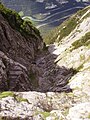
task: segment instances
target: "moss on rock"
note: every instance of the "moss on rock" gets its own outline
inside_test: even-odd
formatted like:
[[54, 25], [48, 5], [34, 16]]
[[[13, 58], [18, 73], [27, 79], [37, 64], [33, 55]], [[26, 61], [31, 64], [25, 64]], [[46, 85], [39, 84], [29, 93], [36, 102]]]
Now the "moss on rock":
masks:
[[76, 49], [82, 46], [86, 46], [90, 45], [90, 32], [89, 32], [84, 35], [86, 36], [84, 36], [80, 39], [76, 41], [73, 43], [72, 44], [73, 47], [72, 50]]
[[[29, 35], [32, 35], [32, 37], [36, 37], [35, 36], [36, 33], [38, 35], [40, 35], [40, 34], [39, 30], [34, 27], [30, 21], [24, 21], [16, 11], [13, 11], [5, 7], [3, 6], [5, 5], [0, 4], [0, 14], [2, 14], [5, 19], [7, 19], [8, 22], [12, 28], [18, 31], [25, 37]], [[34, 35], [34, 31], [35, 33]]]
[[0, 95], [0, 99], [10, 96], [13, 97], [14, 95], [14, 93], [10, 91], [6, 91], [8, 92], [1, 92]]

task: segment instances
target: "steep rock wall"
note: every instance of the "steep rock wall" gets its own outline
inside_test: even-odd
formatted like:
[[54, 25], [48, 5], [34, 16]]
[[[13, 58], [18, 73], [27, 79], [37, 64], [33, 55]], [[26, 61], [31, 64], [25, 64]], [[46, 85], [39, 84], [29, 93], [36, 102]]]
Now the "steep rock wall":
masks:
[[[0, 50], [2, 57], [0, 55], [0, 60], [2, 64], [1, 65], [1, 70], [3, 65], [4, 66], [5, 66], [3, 71], [6, 77], [2, 78], [2, 70], [0, 76], [1, 80], [0, 80], [2, 87], [1, 85], [1, 91], [6, 90], [11, 90], [17, 91], [30, 90], [30, 79], [29, 75], [32, 70], [32, 74], [33, 73], [32, 69], [33, 65], [32, 62], [34, 61], [36, 54], [37, 56], [38, 51], [41, 51], [43, 48], [43, 42], [39, 32], [35, 27], [33, 27], [31, 23], [26, 21], [23, 21], [17, 13], [6, 8], [2, 5], [0, 3]], [[18, 90], [14, 88], [16, 83], [18, 84], [19, 88]], [[16, 63], [18, 64], [22, 64], [20, 65], [24, 67], [21, 67], [17, 68], [16, 65], [17, 67]], [[6, 82], [13, 83], [7, 87], [6, 86], [5, 84], [9, 84]], [[22, 69], [25, 67], [26, 71]], [[7, 58], [6, 60], [4, 56], [8, 57]], [[24, 75], [21, 77], [22, 73]], [[20, 68], [20, 71], [17, 70]], [[14, 61], [13, 63], [10, 61]], [[4, 84], [2, 85], [2, 81]], [[23, 81], [23, 85], [21, 85], [22, 83]], [[22, 71], [24, 72], [19, 72]], [[22, 86], [21, 88], [19, 87]], [[4, 60], [4, 64], [3, 62]], [[3, 54], [5, 55], [2, 55]], [[36, 72], [37, 74], [37, 71]], [[37, 77], [38, 79], [38, 76]], [[12, 86], [12, 89], [11, 88]]]

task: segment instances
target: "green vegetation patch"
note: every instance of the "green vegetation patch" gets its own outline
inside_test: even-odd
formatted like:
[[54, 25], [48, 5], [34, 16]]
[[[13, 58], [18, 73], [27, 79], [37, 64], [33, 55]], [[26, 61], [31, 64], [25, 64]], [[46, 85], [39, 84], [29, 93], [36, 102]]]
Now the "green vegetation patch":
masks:
[[46, 120], [46, 118], [50, 116], [50, 112], [42, 111], [44, 112], [38, 111], [36, 111], [35, 115], [36, 113], [36, 115], [41, 114], [43, 116], [44, 120]]
[[[47, 44], [53, 44], [56, 40], [59, 34], [60, 27], [56, 27], [56, 28], [51, 30], [47, 35], [43, 36], [44, 42]], [[42, 31], [41, 29], [40, 29], [42, 33], [43, 28]]]
[[9, 91], [4, 91], [6, 92], [1, 92], [0, 95], [0, 99], [10, 96], [10, 97], [14, 97], [16, 101], [20, 102], [24, 101], [22, 102], [28, 102], [28, 100], [22, 97], [15, 95], [13, 92]]
[[81, 70], [81, 68], [82, 70], [84, 66], [83, 65], [82, 63], [76, 70], [77, 72]]
[[22, 12], [21, 10], [18, 14], [22, 17], [23, 16], [24, 16], [23, 10]]
[[85, 34], [86, 35], [82, 37], [82, 38], [78, 40], [73, 43], [72, 44], [73, 47], [72, 50], [76, 49], [82, 46], [89, 46], [90, 44], [90, 32], [89, 32]]
[[[72, 29], [73, 31], [74, 29], [77, 25], [78, 23], [76, 22], [80, 19], [76, 16], [78, 15], [76, 14], [72, 16], [67, 20], [66, 20], [58, 27], [50, 32], [44, 39], [46, 43], [46, 44], [50, 44], [54, 42], [60, 42], [62, 38], [66, 37], [67, 36], [71, 33]], [[58, 37], [59, 35], [59, 39]], [[58, 39], [57, 40], [57, 38], [58, 38]]]
[[15, 96], [16, 101], [19, 102], [28, 102], [29, 104], [29, 101], [25, 98], [19, 96]]
[[15, 95], [14, 92], [8, 91], [4, 91], [6, 92], [1, 92], [0, 95], [0, 99], [10, 96], [10, 97], [14, 97], [17, 102], [28, 102], [29, 104], [28, 100], [22, 97]]
[[60, 40], [64, 37], [65, 37], [70, 34], [72, 30], [76, 27], [78, 19], [77, 17], [73, 17], [69, 19], [67, 23], [68, 24], [64, 26], [66, 27], [63, 27], [63, 30], [62, 28], [60, 32], [60, 36], [59, 40]]
[[90, 119], [90, 113], [89, 113], [87, 118]]
[[43, 112], [39, 113], [42, 114], [44, 118], [46, 118], [50, 116], [50, 112]]
[[16, 12], [4, 7], [4, 5], [0, 4], [0, 12], [3, 16], [8, 22], [12, 28], [18, 31], [25, 37], [29, 35], [32, 35], [30, 36], [35, 37], [35, 34], [33, 34], [33, 32], [36, 33], [38, 35], [40, 35], [39, 30], [34, 27], [30, 21], [25, 21], [22, 19], [21, 19], [20, 15]]
[[13, 97], [14, 95], [14, 93], [10, 91], [5, 91], [7, 92], [1, 92], [0, 95], [0, 99], [10, 96]]

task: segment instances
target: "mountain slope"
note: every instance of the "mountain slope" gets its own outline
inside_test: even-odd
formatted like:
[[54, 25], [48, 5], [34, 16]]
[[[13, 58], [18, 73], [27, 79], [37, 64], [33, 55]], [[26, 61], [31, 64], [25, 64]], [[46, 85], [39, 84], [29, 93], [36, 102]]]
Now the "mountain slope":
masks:
[[75, 14], [68, 19], [66, 20], [59, 26], [50, 32], [45, 38], [45, 42], [48, 44], [55, 42], [59, 42], [60, 41], [67, 36], [76, 28], [76, 31], [73, 32], [78, 32], [79, 34], [79, 32], [78, 28], [77, 28], [80, 23], [86, 18], [84, 17], [88, 17], [90, 13], [89, 11], [89, 7], [84, 8], [86, 9], [80, 10]]
[[[23, 71], [27, 69], [29, 71], [28, 67], [29, 67], [33, 69], [30, 73], [31, 82], [29, 83], [33, 83], [33, 85], [26, 82], [28, 81], [23, 82], [33, 88], [28, 90], [35, 90], [33, 91], [25, 92], [27, 89], [22, 90], [25, 91], [23, 92], [2, 92], [0, 94], [0, 117], [5, 120], [13, 120], [17, 119], [24, 120], [90, 120], [90, 65], [90, 7], [86, 7], [86, 8], [80, 11], [74, 15], [68, 20], [64, 22], [53, 32], [53, 35], [49, 36], [50, 39], [50, 37], [56, 42], [48, 46], [48, 52], [46, 48], [46, 50], [38, 51], [38, 55], [37, 52], [37, 46], [35, 53], [36, 55], [34, 60], [32, 64], [30, 62], [27, 67], [24, 65], [22, 61], [18, 61], [18, 65], [20, 69], [15, 69], [14, 73], [15, 72], [19, 71], [17, 70]], [[3, 73], [8, 73], [7, 70], [17, 68], [17, 63], [13, 60], [7, 57], [2, 54], [0, 54], [1, 66], [1, 71], [2, 75], [4, 70], [5, 72]], [[20, 88], [27, 87], [22, 83], [24, 77], [21, 73], [20, 86]], [[27, 40], [28, 36], [22, 36], [27, 38], [22, 38], [26, 41], [24, 42], [30, 42]], [[27, 64], [29, 59], [31, 60], [32, 56], [30, 58], [26, 59], [25, 60]], [[14, 91], [18, 88], [18, 82], [17, 82], [16, 86], [16, 88], [14, 88]], [[18, 56], [23, 59], [22, 52], [21, 56], [16, 54], [16, 56]], [[34, 44], [38, 44], [37, 43], [39, 39], [34, 39], [36, 40]], [[32, 44], [31, 40], [29, 45], [32, 45]], [[8, 74], [4, 74], [5, 78]], [[13, 65], [13, 66], [8, 67], [8, 65]], [[41, 43], [42, 45], [42, 40], [40, 39]], [[27, 48], [23, 49], [27, 51]], [[16, 35], [16, 30], [14, 32]], [[21, 41], [22, 39], [19, 35]], [[24, 54], [24, 58], [25, 56], [27, 54]], [[15, 66], [13, 64], [11, 63], [15, 63]], [[18, 81], [16, 77], [15, 80]], [[8, 54], [7, 52], [7, 56], [9, 56]], [[25, 76], [28, 74], [24, 74]], [[38, 80], [36, 79], [38, 76]], [[3, 80], [2, 78], [2, 82], [3, 84]], [[5, 22], [2, 23], [6, 23], [6, 20]], [[24, 48], [26, 45], [25, 43]], [[29, 57], [29, 55], [26, 56]], [[27, 71], [24, 72], [27, 73]], [[4, 36], [5, 37], [6, 33]], [[4, 29], [3, 32], [4, 33]]]
[[[69, 109], [69, 114], [67, 115], [67, 119], [69, 120], [73, 120], [73, 119], [77, 120], [79, 119], [84, 120], [82, 119], [86, 120], [86, 118], [89, 120], [90, 118], [89, 116], [90, 112], [90, 107], [87, 106], [90, 104], [90, 96], [89, 92], [90, 88], [90, 67], [90, 7], [88, 7], [78, 12], [68, 20], [66, 21], [60, 26], [56, 30], [56, 34], [54, 31], [53, 38], [51, 35], [51, 40], [54, 39], [59, 42], [54, 44], [55, 46], [52, 51], [52, 45], [49, 49], [50, 52], [58, 56], [55, 62], [58, 66], [62, 66], [62, 65], [67, 68], [72, 68], [76, 70], [77, 72], [69, 81], [69, 85], [73, 92], [72, 93], [72, 97], [74, 97], [75, 103], [73, 107]], [[70, 20], [77, 19], [78, 17], [77, 23], [74, 27], [71, 23], [71, 25], [69, 25]], [[82, 109], [83, 114], [82, 116], [81, 110]], [[85, 111], [87, 111], [87, 117], [85, 112]], [[78, 112], [78, 113], [76, 112], [77, 110]]]

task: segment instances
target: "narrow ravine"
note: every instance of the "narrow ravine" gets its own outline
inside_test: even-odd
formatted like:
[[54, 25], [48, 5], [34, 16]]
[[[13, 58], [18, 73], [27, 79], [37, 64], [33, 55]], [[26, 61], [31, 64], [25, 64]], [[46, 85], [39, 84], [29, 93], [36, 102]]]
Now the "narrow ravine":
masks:
[[38, 55], [36, 61], [36, 65], [38, 69], [39, 73], [39, 82], [38, 80], [39, 87], [35, 89], [38, 91], [43, 92], [53, 91], [62, 92], [66, 91], [64, 92], [71, 92], [71, 90], [69, 86], [67, 84], [69, 79], [74, 75], [76, 71], [71, 68], [71, 69], [66, 68], [62, 65], [63, 66], [56, 66], [58, 65], [54, 63], [56, 62], [54, 62], [57, 57], [55, 54], [52, 54], [47, 50], [43, 52]]

